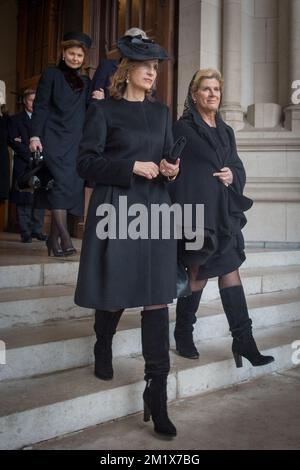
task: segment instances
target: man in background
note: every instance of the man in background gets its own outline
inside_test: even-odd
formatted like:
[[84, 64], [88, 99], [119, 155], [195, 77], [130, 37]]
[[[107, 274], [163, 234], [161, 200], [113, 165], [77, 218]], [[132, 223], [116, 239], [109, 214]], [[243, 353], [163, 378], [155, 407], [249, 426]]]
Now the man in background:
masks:
[[36, 90], [28, 89], [24, 91], [23, 100], [24, 110], [10, 118], [8, 124], [8, 132], [9, 146], [13, 149], [14, 153], [13, 180], [13, 190], [11, 195], [11, 199], [16, 205], [17, 215], [20, 229], [21, 239], [22, 243], [31, 243], [33, 238], [43, 241], [47, 238], [42, 232], [44, 217], [44, 209], [34, 209], [34, 203], [33, 192], [30, 190], [19, 190], [17, 183], [18, 178], [24, 174], [29, 167], [31, 154], [29, 149], [31, 117], [33, 110], [33, 106]]

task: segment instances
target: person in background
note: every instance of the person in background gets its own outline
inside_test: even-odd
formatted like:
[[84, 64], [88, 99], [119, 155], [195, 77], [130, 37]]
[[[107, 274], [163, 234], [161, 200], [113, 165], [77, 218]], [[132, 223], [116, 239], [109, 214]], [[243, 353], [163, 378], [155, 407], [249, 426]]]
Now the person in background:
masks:
[[43, 73], [39, 83], [33, 112], [30, 145], [31, 151], [42, 150], [45, 163], [53, 177], [54, 181], [53, 189], [37, 191], [37, 204], [52, 211], [50, 234], [47, 241], [48, 255], [59, 257], [74, 255], [76, 251], [72, 243], [67, 224], [67, 213], [77, 216], [84, 216], [84, 181], [78, 174], [76, 168], [76, 162], [88, 100], [90, 79], [80, 73], [88, 50], [91, 45], [91, 38], [86, 34], [79, 32], [65, 33], [61, 46], [62, 55], [59, 64], [55, 67], [49, 67]]
[[23, 94], [23, 102], [24, 110], [10, 118], [8, 122], [8, 128], [9, 144], [14, 152], [13, 177], [13, 188], [11, 196], [11, 200], [16, 204], [16, 208], [22, 243], [32, 243], [32, 237], [44, 242], [48, 237], [42, 231], [44, 220], [44, 210], [35, 208], [34, 205], [34, 196], [32, 190], [20, 191], [17, 184], [18, 178], [24, 174], [29, 168], [31, 153], [29, 148], [33, 105], [35, 98], [37, 92], [33, 89], [26, 89]]
[[[109, 87], [111, 83], [111, 79], [117, 68], [120, 60], [102, 59], [100, 63], [95, 72], [91, 85], [91, 99], [103, 99], [109, 97]], [[124, 34], [124, 36], [136, 36], [140, 35], [143, 39], [147, 39], [146, 32], [136, 27], [134, 27], [127, 30]]]

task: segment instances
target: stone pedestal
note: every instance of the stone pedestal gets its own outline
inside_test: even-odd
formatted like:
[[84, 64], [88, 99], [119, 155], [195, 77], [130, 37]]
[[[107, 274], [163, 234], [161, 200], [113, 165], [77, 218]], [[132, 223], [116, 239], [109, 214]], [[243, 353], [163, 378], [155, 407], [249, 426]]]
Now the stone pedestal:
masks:
[[254, 127], [259, 129], [268, 128], [273, 128], [280, 125], [281, 121], [282, 111], [281, 106], [275, 103], [256, 103], [248, 106], [247, 113], [247, 121]]
[[292, 105], [287, 107], [286, 107], [284, 111], [285, 115], [285, 128], [291, 131], [295, 132], [299, 132], [299, 136], [300, 134], [300, 105]]
[[243, 128], [244, 127], [244, 123], [243, 112], [241, 106], [237, 105], [226, 105], [221, 107], [220, 111], [223, 119], [232, 127], [237, 131]]

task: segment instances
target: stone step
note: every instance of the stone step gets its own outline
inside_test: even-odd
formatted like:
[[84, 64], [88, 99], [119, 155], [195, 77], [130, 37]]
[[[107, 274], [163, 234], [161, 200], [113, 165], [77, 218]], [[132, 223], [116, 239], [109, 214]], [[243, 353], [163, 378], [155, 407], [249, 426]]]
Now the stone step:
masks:
[[[144, 388], [143, 375], [143, 360], [141, 356], [127, 358], [120, 358], [115, 361], [115, 377], [113, 381], [104, 382], [94, 378], [92, 367], [85, 367], [29, 379], [16, 380], [0, 383], [1, 400], [0, 407], [0, 448], [5, 449], [16, 449], [92, 426], [141, 411], [142, 407], [142, 392]], [[244, 367], [236, 369], [230, 350], [231, 342], [230, 338], [215, 338], [201, 342], [201, 358], [197, 361], [188, 360], [171, 353], [171, 370], [168, 382], [168, 396], [170, 401], [193, 396], [225, 387], [272, 372], [291, 368], [295, 366], [293, 342], [300, 338], [300, 322], [295, 322], [291, 325], [264, 329], [257, 332], [257, 342], [262, 352], [274, 355], [276, 361], [263, 367], [252, 367], [248, 361], [244, 359]]]
[[[74, 292], [74, 286], [68, 285], [60, 285], [56, 286], [50, 285], [48, 286], [33, 287], [2, 289], [0, 291], [0, 329], [7, 328], [18, 325], [31, 325], [54, 321], [60, 319], [71, 319], [83, 317], [90, 315], [92, 311], [88, 309], [84, 309], [75, 305], [73, 300]], [[263, 293], [268, 293], [290, 289], [295, 289], [300, 287], [300, 266], [294, 265], [292, 266], [280, 266], [275, 269], [267, 267], [263, 268], [251, 268], [241, 269], [241, 274], [243, 281], [245, 291], [247, 296]], [[204, 291], [203, 298], [204, 302], [211, 301], [219, 298], [219, 292], [217, 278], [210, 279]]]
[[[26, 250], [33, 255], [31, 256], [24, 254], [24, 248], [23, 246], [19, 256], [13, 255], [14, 252], [9, 256], [5, 254], [7, 250], [3, 252], [0, 268], [0, 289], [22, 287], [28, 287], [65, 284], [71, 284], [76, 282], [79, 262], [77, 256], [71, 259], [65, 258], [60, 260], [56, 258], [47, 258], [47, 256], [35, 256], [35, 250]], [[243, 266], [245, 268], [258, 268], [272, 266], [277, 266], [300, 265], [300, 250], [282, 249], [250, 249], [246, 251], [247, 258]]]
[[[93, 316], [76, 320], [60, 321], [41, 326], [27, 327], [18, 327], [0, 330], [0, 339], [6, 343], [6, 365], [0, 366], [0, 381], [29, 377], [92, 364], [94, 359], [93, 350], [95, 339], [93, 331]], [[248, 298], [249, 312], [252, 319], [254, 330], [300, 320], [300, 289], [296, 289], [273, 294], [258, 294]], [[113, 353], [115, 358], [141, 354], [140, 311], [136, 309], [126, 311], [121, 318], [119, 326], [113, 344]], [[198, 320], [195, 325], [194, 334], [195, 341], [204, 341], [210, 338], [225, 337], [229, 335], [229, 327], [220, 302], [201, 303], [198, 313]], [[171, 347], [175, 347], [173, 332], [175, 324], [175, 306], [170, 306], [170, 341]]]
[[[143, 423], [141, 412], [87, 428], [83, 430], [27, 447], [26, 450], [53, 451], [87, 450], [96, 451], [101, 453], [102, 462], [109, 464], [107, 451], [138, 451], [142, 452], [159, 451], [163, 454], [167, 448], [169, 453], [178, 454], [178, 448], [181, 454], [184, 450], [198, 454], [201, 448], [201, 460], [191, 457], [193, 464], [204, 463], [203, 459], [205, 451], [226, 450], [250, 451], [254, 449], [264, 451], [268, 450], [283, 451], [299, 449], [300, 432], [299, 428], [300, 416], [299, 398], [300, 394], [300, 365], [289, 370], [272, 373], [218, 390], [188, 398], [176, 400], [168, 405], [168, 413], [177, 427], [177, 437], [167, 442], [155, 434], [152, 423]], [[278, 463], [278, 451], [275, 456]], [[161, 454], [161, 463], [165, 463]]]

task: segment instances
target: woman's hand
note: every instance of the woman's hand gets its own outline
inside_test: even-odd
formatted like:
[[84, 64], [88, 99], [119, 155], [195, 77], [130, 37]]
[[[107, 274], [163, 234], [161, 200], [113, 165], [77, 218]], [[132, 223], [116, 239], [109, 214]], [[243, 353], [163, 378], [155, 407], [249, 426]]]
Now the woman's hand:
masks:
[[160, 173], [164, 176], [175, 179], [179, 172], [180, 159], [178, 158], [175, 164], [171, 164], [164, 159], [160, 161]]
[[136, 161], [133, 168], [133, 173], [140, 176], [145, 177], [145, 178], [150, 180], [156, 178], [159, 174], [159, 167], [153, 162], [142, 162]]
[[39, 138], [38, 137], [34, 137], [30, 139], [30, 145], [29, 147], [31, 152], [36, 152], [38, 149], [41, 153], [43, 151], [43, 147]]
[[233, 174], [229, 167], [225, 167], [220, 170], [222, 172], [217, 172], [212, 175], [218, 177], [221, 182], [227, 187], [233, 182]]
[[91, 96], [93, 99], [100, 100], [105, 99], [105, 94], [103, 89], [101, 88], [98, 90], [94, 90]]

